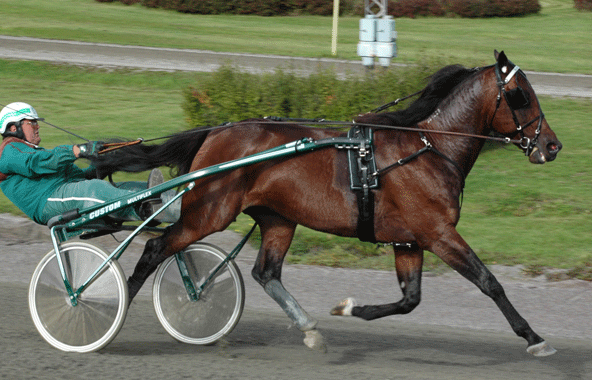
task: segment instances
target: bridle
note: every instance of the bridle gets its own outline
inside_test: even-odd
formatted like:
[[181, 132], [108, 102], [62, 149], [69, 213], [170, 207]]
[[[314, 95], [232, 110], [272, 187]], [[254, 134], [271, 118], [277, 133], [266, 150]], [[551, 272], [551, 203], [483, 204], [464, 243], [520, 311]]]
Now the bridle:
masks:
[[[526, 75], [520, 70], [519, 66], [514, 66], [504, 81], [501, 76], [499, 65], [495, 63], [495, 72], [497, 79], [497, 84], [499, 91], [496, 102], [496, 108], [491, 120], [490, 127], [501, 104], [502, 95], [510, 109], [513, 120], [516, 126], [516, 131], [513, 135], [519, 134], [521, 138], [519, 145], [524, 151], [526, 156], [530, 156], [535, 150], [536, 145], [542, 129], [542, 124], [544, 117], [539, 101], [535, 93], [535, 97], [539, 110], [539, 115], [523, 125], [520, 124], [516, 114], [516, 110], [524, 108], [530, 104], [529, 95], [519, 86], [514, 89], [507, 91], [505, 87], [517, 73], [521, 73], [526, 79]], [[535, 123], [537, 120], [538, 122], [534, 137], [531, 139], [524, 134], [524, 130]]]

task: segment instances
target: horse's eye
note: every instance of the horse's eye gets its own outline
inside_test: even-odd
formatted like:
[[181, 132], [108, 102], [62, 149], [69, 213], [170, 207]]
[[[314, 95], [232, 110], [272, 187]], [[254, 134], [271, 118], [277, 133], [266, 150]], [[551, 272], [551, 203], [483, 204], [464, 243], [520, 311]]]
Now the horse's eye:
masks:
[[521, 87], [517, 87], [513, 89], [506, 92], [506, 98], [510, 107], [515, 110], [520, 109], [527, 107], [530, 103], [529, 96]]

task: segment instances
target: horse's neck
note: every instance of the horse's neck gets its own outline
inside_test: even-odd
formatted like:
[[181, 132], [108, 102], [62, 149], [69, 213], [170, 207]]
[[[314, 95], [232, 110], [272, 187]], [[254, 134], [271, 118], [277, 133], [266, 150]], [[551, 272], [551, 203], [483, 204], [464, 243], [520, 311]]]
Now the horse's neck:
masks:
[[[480, 77], [473, 79], [444, 100], [432, 115], [418, 125], [420, 129], [429, 130], [438, 130], [485, 136], [489, 133], [488, 125], [490, 121], [491, 106], [495, 101], [495, 95], [489, 91], [485, 90], [486, 87]], [[484, 144], [484, 139], [448, 135], [436, 133], [428, 133], [428, 139], [433, 146], [459, 165], [467, 176]]]

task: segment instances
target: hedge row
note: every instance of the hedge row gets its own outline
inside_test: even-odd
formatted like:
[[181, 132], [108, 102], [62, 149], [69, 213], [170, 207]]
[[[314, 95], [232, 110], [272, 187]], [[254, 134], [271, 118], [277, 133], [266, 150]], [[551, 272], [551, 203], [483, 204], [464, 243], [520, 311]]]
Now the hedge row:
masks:
[[[139, 3], [147, 7], [177, 10], [178, 12], [201, 14], [247, 14], [267, 16], [276, 16], [298, 14], [331, 15], [333, 11], [333, 2], [328, 0], [238, 0], [232, 1], [222, 0], [95, 0], [99, 2], [111, 2], [118, 1], [129, 5]], [[499, 17], [520, 16], [539, 12], [541, 8], [538, 0], [389, 0], [387, 8], [389, 14], [395, 17], [440, 16], [454, 14], [464, 17]], [[362, 16], [364, 15], [364, 6], [362, 0], [340, 0], [340, 13]], [[589, 4], [591, 0], [574, 0], [578, 3]]]
[[[108, 0], [95, 0], [99, 2], [112, 2], [119, 1], [127, 5], [140, 3], [144, 6], [151, 8], [155, 8], [170, 9], [185, 13], [202, 14], [245, 14], [267, 16], [280, 16], [297, 14], [326, 15], [331, 15], [333, 11], [333, 2], [326, 0], [238, 0], [234, 1], [222, 0]], [[355, 4], [355, 0], [340, 0], [340, 14], [348, 14], [363, 13], [363, 4], [359, 6]]]
[[538, 0], [400, 0], [389, 2], [389, 9], [392, 9], [391, 14], [396, 17], [435, 16], [442, 16], [449, 13], [469, 18], [504, 17], [522, 16], [539, 12], [541, 8]]
[[575, 0], [575, 7], [580, 10], [583, 10], [592, 11], [592, 0]]
[[185, 90], [183, 107], [190, 127], [213, 126], [223, 123], [268, 116], [276, 116], [298, 118], [321, 118], [329, 120], [352, 120], [356, 115], [367, 112], [381, 105], [422, 89], [427, 83], [428, 77], [442, 66], [435, 63], [427, 63], [419, 67], [400, 68], [370, 73], [365, 76], [341, 79], [332, 71], [317, 72], [307, 77], [303, 77], [281, 70], [271, 73], [261, 75], [242, 72], [231, 66], [223, 66], [202, 82]]

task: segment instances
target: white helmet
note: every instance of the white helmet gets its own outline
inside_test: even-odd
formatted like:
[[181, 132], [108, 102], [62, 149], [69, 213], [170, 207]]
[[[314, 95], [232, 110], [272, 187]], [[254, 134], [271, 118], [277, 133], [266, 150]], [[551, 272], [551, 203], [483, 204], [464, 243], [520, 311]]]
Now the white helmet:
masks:
[[24, 119], [33, 120], [44, 120], [43, 118], [39, 118], [37, 113], [35, 109], [30, 105], [26, 103], [20, 102], [14, 102], [4, 107], [0, 113], [0, 134], [4, 134], [7, 130], [7, 126], [11, 123], [17, 123]]

